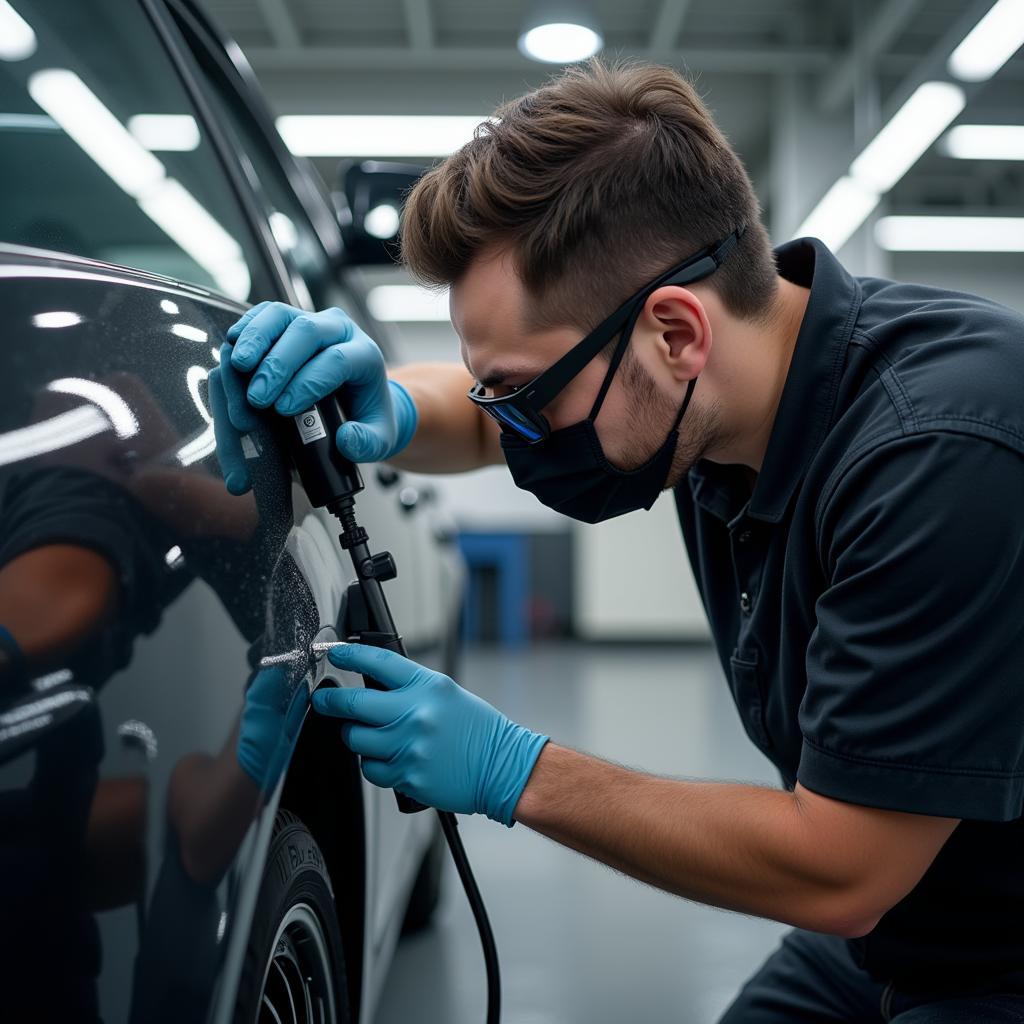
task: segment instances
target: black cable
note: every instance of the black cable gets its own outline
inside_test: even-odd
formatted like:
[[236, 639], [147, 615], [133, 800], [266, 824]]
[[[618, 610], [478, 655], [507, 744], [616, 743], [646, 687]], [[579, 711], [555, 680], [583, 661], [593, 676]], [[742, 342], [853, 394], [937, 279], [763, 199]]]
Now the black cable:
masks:
[[499, 1024], [501, 995], [500, 972], [496, 944], [487, 913], [459, 834], [456, 816], [452, 813], [438, 810], [438, 817], [453, 860], [460, 878], [478, 930], [485, 963], [488, 994], [486, 1020], [487, 1024]]
[[[369, 628], [361, 624], [355, 629], [355, 640], [406, 655], [404, 644], [392, 617], [381, 583], [397, 576], [397, 568], [389, 552], [370, 554], [368, 534], [356, 521], [354, 496], [364, 488], [358, 468], [343, 455], [334, 442], [337, 431], [345, 419], [338, 394], [326, 397], [297, 417], [285, 434], [291, 456], [310, 503], [316, 507], [326, 507], [339, 521], [343, 531], [339, 538], [342, 547], [350, 555], [357, 579], [349, 587], [361, 596]], [[486, 1024], [500, 1024], [500, 973], [495, 940], [482, 898], [461, 840], [455, 814], [437, 810], [440, 824], [467, 898], [479, 933], [485, 963], [488, 992]], [[399, 809], [406, 813], [424, 810], [424, 805], [396, 791]], [[381, 684], [364, 675], [364, 685], [381, 689]]]
[[[327, 506], [342, 524], [341, 546], [350, 553], [357, 576], [357, 580], [375, 630], [373, 641], [406, 656], [404, 644], [396, 628], [368, 547], [368, 535], [356, 521], [353, 494], [347, 493], [330, 501]], [[485, 906], [459, 833], [456, 815], [437, 809], [439, 821], [478, 930], [484, 959], [488, 994], [487, 1001], [486, 1024], [499, 1024], [501, 996], [500, 970], [496, 944]], [[424, 809], [423, 805], [396, 791], [399, 808], [406, 812]], [[380, 685], [364, 676], [367, 686]]]

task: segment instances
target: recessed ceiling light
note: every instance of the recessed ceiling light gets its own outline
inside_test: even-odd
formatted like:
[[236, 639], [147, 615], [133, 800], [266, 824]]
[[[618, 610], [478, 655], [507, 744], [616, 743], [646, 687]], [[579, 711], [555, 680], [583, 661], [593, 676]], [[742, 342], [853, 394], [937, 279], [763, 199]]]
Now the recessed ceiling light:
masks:
[[364, 226], [367, 233], [376, 238], [383, 240], [390, 239], [398, 233], [400, 225], [400, 218], [398, 209], [392, 203], [382, 203], [369, 210], [364, 219]]
[[593, 27], [573, 22], [552, 22], [534, 26], [523, 33], [518, 40], [519, 49], [525, 56], [541, 62], [562, 64], [585, 60], [599, 51], [603, 45], [603, 38]]

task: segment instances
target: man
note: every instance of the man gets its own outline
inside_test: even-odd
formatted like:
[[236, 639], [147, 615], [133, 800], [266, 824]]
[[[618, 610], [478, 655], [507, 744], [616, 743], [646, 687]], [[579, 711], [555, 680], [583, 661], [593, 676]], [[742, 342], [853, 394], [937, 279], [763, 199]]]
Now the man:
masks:
[[[771, 253], [748, 176], [691, 87], [666, 68], [591, 63], [502, 108], [466, 146], [424, 176], [408, 198], [403, 225], [404, 262], [421, 281], [451, 286], [451, 311], [466, 366], [403, 366], [389, 382], [377, 347], [338, 309], [312, 315], [273, 303], [255, 307], [229, 333], [232, 371], [250, 374], [248, 401], [292, 416], [344, 383], [353, 414], [336, 441], [352, 460], [389, 460], [419, 471], [454, 471], [506, 460], [516, 482], [553, 508], [590, 523], [651, 505], [663, 489], [673, 489], [683, 533], [720, 657], [748, 734], [780, 770], [785, 789], [651, 777], [566, 748], [515, 724], [449, 679], [390, 653], [351, 645], [331, 655], [335, 666], [377, 677], [387, 690], [339, 689], [315, 694], [316, 710], [344, 719], [343, 732], [369, 780], [438, 807], [519, 822], [646, 882], [694, 900], [793, 924], [794, 930], [740, 994], [726, 1022], [1024, 1020], [1024, 683], [1024, 403], [1024, 321], [1008, 310], [969, 295], [849, 276], [821, 243], [805, 238]], [[235, 492], [249, 486], [243, 460], [228, 458], [225, 478]]]

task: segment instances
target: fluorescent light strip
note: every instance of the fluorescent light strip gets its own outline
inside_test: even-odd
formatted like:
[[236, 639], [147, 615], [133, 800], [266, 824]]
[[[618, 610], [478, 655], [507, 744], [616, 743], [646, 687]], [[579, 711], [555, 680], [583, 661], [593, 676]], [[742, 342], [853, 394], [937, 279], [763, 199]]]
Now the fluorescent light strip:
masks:
[[448, 322], [450, 318], [447, 288], [439, 293], [413, 285], [383, 285], [371, 288], [367, 296], [367, 305], [372, 317], [383, 322]]
[[42, 697], [28, 704], [22, 704], [0, 715], [0, 725], [11, 726], [59, 709], [71, 703], [82, 702], [88, 702], [91, 697], [91, 691], [83, 687]]
[[73, 445], [111, 429], [111, 423], [101, 410], [91, 405], [78, 407], [43, 421], [15, 430], [0, 434], [0, 466], [28, 459]]
[[205, 405], [200, 394], [200, 385], [207, 380], [210, 371], [206, 368], [199, 366], [190, 366], [186, 372], [186, 385], [192, 399], [203, 420], [208, 424], [212, 423], [212, 417]]
[[1024, 252], [1024, 217], [962, 216], [888, 216], [880, 219], [875, 227], [875, 239], [882, 248], [891, 251], [974, 252]]
[[141, 145], [152, 151], [170, 151], [181, 152], [192, 151], [199, 147], [201, 138], [198, 126], [194, 118], [187, 114], [140, 114], [129, 118], [127, 125], [129, 131]]
[[216, 451], [216, 442], [213, 424], [209, 424], [197, 435], [180, 447], [175, 455], [182, 466], [188, 466], [204, 459]]
[[160, 228], [214, 278], [229, 296], [242, 299], [249, 295], [250, 277], [240, 246], [193, 196], [177, 180], [168, 178], [148, 194], [138, 198], [139, 206]]
[[0, 113], [0, 129], [9, 130], [40, 131], [60, 131], [59, 127], [53, 119], [45, 115], [14, 113]]
[[966, 100], [962, 89], [950, 83], [936, 81], [922, 83], [851, 164], [847, 175], [839, 179], [819, 202], [797, 230], [796, 237], [808, 235], [819, 237], [835, 252], [846, 243], [876, 208], [882, 194], [891, 189], [909, 170], [962, 110]]
[[962, 88], [947, 82], [931, 81], [920, 85], [849, 167], [851, 176], [880, 193], [888, 191], [899, 181], [963, 109], [966, 99]]
[[277, 127], [285, 142], [293, 153], [300, 156], [405, 157], [424, 157], [447, 156], [472, 139], [475, 128], [488, 118], [481, 116], [431, 115], [418, 116], [389, 115], [283, 115], [277, 119]]
[[199, 343], [205, 343], [209, 340], [207, 332], [188, 324], [180, 323], [176, 323], [171, 325], [170, 329], [172, 334], [185, 340], [192, 341]]
[[796, 231], [796, 237], [810, 236], [820, 238], [832, 251], [838, 251], [865, 221], [879, 203], [880, 195], [849, 176], [843, 176], [831, 187]]
[[100, 408], [110, 421], [118, 438], [126, 439], [139, 433], [139, 424], [135, 415], [125, 400], [110, 387], [99, 382], [83, 378], [69, 377], [52, 381], [45, 387], [49, 392], [73, 395], [83, 398]]
[[283, 250], [289, 251], [295, 248], [299, 241], [298, 232], [293, 221], [285, 214], [280, 211], [273, 211], [268, 218], [270, 228], [275, 240]]
[[7, 0], [0, 0], [0, 60], [12, 62], [23, 60], [33, 55], [37, 48], [37, 38], [31, 26], [18, 14]]
[[949, 156], [960, 159], [1001, 160], [1024, 160], [1024, 125], [956, 125], [943, 137], [941, 149]]
[[1024, 0], [997, 0], [953, 52], [948, 61], [947, 67], [951, 74], [965, 81], [974, 82], [983, 81], [992, 77], [1024, 43]]
[[34, 326], [44, 329], [59, 329], [78, 325], [83, 322], [80, 314], [70, 311], [49, 311], [33, 315], [32, 320]]
[[177, 180], [167, 177], [164, 165], [132, 135], [73, 71], [57, 68], [37, 72], [30, 77], [28, 87], [31, 96], [114, 182], [136, 201], [142, 210], [231, 297], [242, 300], [249, 294], [250, 276], [240, 246], [195, 198]]
[[[882, 193], [892, 188], [964, 107], [963, 91], [947, 82], [928, 82], [921, 86], [853, 163], [849, 173], [860, 180], [866, 189]], [[1024, 0], [997, 0], [952, 53], [947, 64], [950, 73], [966, 81], [981, 81], [993, 76], [1024, 42]], [[846, 188], [841, 178], [818, 204], [797, 231], [797, 236], [815, 232], [826, 241], [831, 237], [842, 238], [842, 243], [829, 243], [834, 250], [844, 243], [870, 214], [875, 206], [866, 201], [861, 204], [862, 216], [857, 223], [852, 211], [841, 209], [833, 194]]]
[[123, 191], [136, 198], [159, 183], [165, 176], [165, 167], [132, 136], [76, 74], [66, 69], [46, 69], [30, 76], [28, 87], [30, 95]]

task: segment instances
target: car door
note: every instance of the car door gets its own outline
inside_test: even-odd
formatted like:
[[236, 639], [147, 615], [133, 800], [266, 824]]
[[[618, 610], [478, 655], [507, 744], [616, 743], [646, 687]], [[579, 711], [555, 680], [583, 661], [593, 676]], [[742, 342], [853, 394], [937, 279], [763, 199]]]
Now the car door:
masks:
[[[0, 295], [0, 763], [0, 982], [9, 1019], [148, 1021], [204, 1019], [228, 951], [244, 940], [251, 878], [259, 876], [268, 823], [267, 800], [239, 770], [233, 747], [245, 690], [260, 656], [297, 648], [338, 613], [338, 564], [330, 565], [304, 497], [293, 485], [277, 432], [266, 423], [249, 439], [255, 490], [239, 498], [226, 494], [217, 465], [208, 383], [225, 329], [252, 300], [293, 297], [246, 204], [244, 185], [211, 145], [207, 121], [186, 91], [146, 5], [114, 0], [81, 0], [73, 4], [16, 0], [16, 10], [33, 32], [31, 53], [0, 67]], [[157, 115], [187, 126], [185, 142], [146, 133], [138, 119]]]
[[[187, 4], [174, 2], [170, 5], [192, 50], [209, 102], [224, 123], [247, 179], [272, 230], [297, 292], [305, 296], [304, 305], [319, 308], [335, 305], [344, 309], [387, 350], [387, 336], [369, 320], [360, 298], [345, 283], [339, 272], [344, 262], [340, 235], [320, 190], [286, 152], [260, 102], [203, 19]], [[450, 606], [433, 598], [443, 574], [434, 571], [436, 540], [411, 488], [403, 484], [401, 475], [385, 467], [362, 467], [366, 489], [359, 499], [360, 520], [369, 532], [374, 550], [389, 549], [399, 569], [399, 580], [386, 585], [388, 598], [411, 655], [439, 665], [451, 619]], [[394, 939], [410, 883], [432, 829], [432, 815], [406, 816], [398, 813], [392, 793], [366, 785], [366, 806], [371, 809], [367, 832], [372, 848], [368, 857], [368, 916], [374, 950], [380, 954], [385, 943]], [[336, 535], [338, 527], [329, 515], [321, 513], [327, 534]]]

